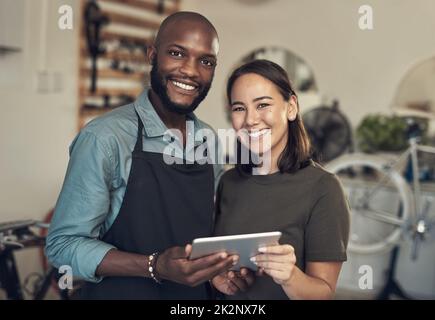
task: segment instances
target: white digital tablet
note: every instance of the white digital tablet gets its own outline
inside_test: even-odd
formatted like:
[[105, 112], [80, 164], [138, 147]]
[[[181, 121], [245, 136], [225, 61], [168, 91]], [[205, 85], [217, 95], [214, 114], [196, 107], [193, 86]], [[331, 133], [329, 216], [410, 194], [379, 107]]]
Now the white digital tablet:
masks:
[[257, 266], [249, 259], [259, 253], [258, 248], [278, 242], [282, 234], [278, 231], [273, 232], [257, 233], [213, 237], [201, 238], [195, 239], [192, 243], [192, 251], [189, 259], [194, 259], [219, 252], [226, 252], [229, 254], [239, 254], [239, 263], [232, 268], [232, 270], [238, 270], [242, 267], [246, 267], [255, 271], [257, 270]]

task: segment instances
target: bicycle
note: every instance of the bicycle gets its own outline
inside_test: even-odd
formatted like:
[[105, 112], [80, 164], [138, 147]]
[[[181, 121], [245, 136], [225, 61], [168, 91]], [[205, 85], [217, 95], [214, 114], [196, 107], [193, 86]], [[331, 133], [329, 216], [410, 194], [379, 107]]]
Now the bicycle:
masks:
[[[33, 231], [32, 228], [47, 229], [49, 225], [45, 223], [34, 220], [21, 220], [2, 223], [0, 223], [0, 289], [4, 290], [6, 294], [6, 298], [12, 300], [25, 300], [24, 290], [32, 300], [40, 300], [45, 298], [51, 285], [58, 282], [59, 276], [57, 269], [50, 265], [44, 275], [32, 274], [25, 280], [23, 285], [21, 284], [14, 255], [14, 252], [21, 249], [35, 247], [43, 248], [45, 244], [45, 237], [40, 236]], [[68, 290], [59, 290], [60, 299], [69, 300], [69, 295]], [[37, 276], [33, 284], [33, 289], [28, 289], [30, 276]]]
[[[351, 253], [370, 254], [388, 251], [400, 242], [403, 237], [407, 235], [413, 240], [411, 253], [413, 261], [417, 258], [419, 246], [429, 232], [435, 225], [435, 219], [430, 219], [428, 215], [432, 200], [429, 196], [422, 204], [422, 194], [420, 178], [419, 157], [420, 152], [435, 154], [435, 147], [419, 144], [421, 132], [417, 123], [410, 123], [407, 135], [409, 146], [405, 151], [398, 156], [394, 156], [390, 159], [381, 156], [358, 153], [343, 155], [326, 164], [326, 169], [338, 175], [347, 193], [351, 214], [351, 229], [348, 248]], [[409, 170], [411, 186], [401, 173], [407, 166]]]

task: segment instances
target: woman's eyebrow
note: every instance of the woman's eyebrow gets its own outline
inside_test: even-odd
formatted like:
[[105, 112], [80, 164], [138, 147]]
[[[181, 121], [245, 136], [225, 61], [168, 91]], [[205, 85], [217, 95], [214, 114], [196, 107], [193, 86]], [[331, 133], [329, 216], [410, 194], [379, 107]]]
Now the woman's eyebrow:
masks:
[[244, 105], [244, 103], [240, 101], [235, 101], [231, 103], [231, 106], [238, 105]]
[[[268, 99], [273, 100], [273, 98], [269, 96], [260, 96], [262, 97], [258, 97], [254, 99], [253, 98], [253, 102], [260, 101], [258, 100]], [[236, 105], [244, 105], [244, 103], [240, 101], [235, 101], [231, 103], [231, 106]]]
[[258, 100], [268, 99], [273, 100], [273, 98], [269, 96], [260, 96], [262, 97], [258, 97], [254, 99], [253, 98], [253, 102], [260, 101]]

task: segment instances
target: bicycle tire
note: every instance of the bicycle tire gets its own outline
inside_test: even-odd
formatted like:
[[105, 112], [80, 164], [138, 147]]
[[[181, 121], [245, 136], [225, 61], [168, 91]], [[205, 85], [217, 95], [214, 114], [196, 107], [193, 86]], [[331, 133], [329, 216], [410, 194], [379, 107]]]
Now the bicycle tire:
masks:
[[[405, 179], [398, 171], [393, 169], [390, 162], [386, 159], [380, 156], [356, 153], [344, 155], [330, 162], [325, 166], [327, 170], [337, 175], [340, 179], [347, 194], [349, 204], [351, 211], [351, 227], [348, 246], [348, 250], [353, 253], [370, 254], [384, 252], [389, 250], [402, 239], [401, 237], [413, 212], [413, 198], [411, 190]], [[391, 218], [396, 224], [392, 224], [387, 229], [387, 233], [380, 238], [371, 240], [365, 239], [366, 243], [359, 241], [356, 230], [367, 228], [366, 233], [372, 233], [377, 230], [381, 230], [386, 229], [377, 226], [374, 221], [385, 225], [388, 222], [379, 222], [379, 215], [384, 215], [384, 218], [389, 218], [383, 213], [371, 213], [367, 214], [370, 210], [370, 204], [365, 203], [362, 208], [360, 204], [353, 200], [349, 193], [355, 180], [353, 181], [343, 179], [343, 171], [350, 175], [355, 167], [359, 167], [388, 176], [389, 185], [378, 182], [374, 187], [389, 193], [389, 198], [394, 200], [396, 196], [400, 210], [400, 216], [394, 217], [397, 212], [392, 212]], [[377, 202], [393, 206], [386, 197]], [[372, 187], [370, 198], [375, 195], [381, 197], [381, 193], [374, 192]], [[378, 200], [373, 198], [365, 200], [366, 202]], [[359, 221], [363, 221], [364, 225], [357, 225]], [[361, 185], [369, 185], [365, 180]]]

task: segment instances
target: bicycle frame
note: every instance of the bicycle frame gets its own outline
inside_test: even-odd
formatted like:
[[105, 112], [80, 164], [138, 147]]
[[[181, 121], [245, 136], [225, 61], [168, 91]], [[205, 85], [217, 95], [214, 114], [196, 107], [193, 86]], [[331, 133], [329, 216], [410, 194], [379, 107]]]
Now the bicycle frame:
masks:
[[[48, 224], [30, 220], [24, 220], [22, 221], [17, 221], [0, 225], [0, 288], [5, 291], [7, 299], [16, 300], [25, 300], [24, 292], [25, 288], [21, 284], [16, 261], [14, 254], [15, 251], [33, 247], [40, 247], [44, 244], [45, 238], [38, 236], [28, 228], [34, 226], [41, 228], [48, 228]], [[34, 292], [31, 293], [29, 299], [36, 300], [44, 299], [53, 281], [57, 282], [60, 277], [56, 268], [51, 266], [45, 273], [41, 275], [41, 282], [34, 287]], [[59, 290], [59, 294], [61, 299], [65, 300], [69, 299], [68, 290]]]
[[[411, 162], [412, 177], [413, 197], [414, 195], [413, 204], [413, 212], [415, 221], [413, 221], [414, 223], [424, 216], [424, 211], [420, 205], [420, 200], [422, 195], [421, 191], [420, 174], [420, 170], [418, 162], [418, 152], [422, 152], [435, 154], [435, 147], [424, 145], [418, 144], [419, 137], [413, 137], [408, 140], [409, 142], [409, 147], [395, 159], [390, 163], [390, 167], [394, 168], [400, 163], [410, 158]], [[373, 189], [372, 192], [376, 191], [376, 189]]]
[[426, 214], [426, 210], [422, 210], [420, 201], [422, 195], [421, 191], [420, 174], [420, 170], [418, 162], [418, 152], [422, 152], [435, 154], [435, 147], [428, 146], [424, 145], [419, 145], [418, 142], [419, 138], [413, 137], [409, 139], [409, 143], [410, 147], [406, 150], [404, 154], [411, 157], [412, 171], [412, 176], [413, 180], [412, 183], [413, 187], [414, 203], [414, 210], [415, 214], [414, 219], [415, 219], [414, 223], [417, 223], [420, 219], [424, 218]]
[[23, 294], [17, 269], [16, 262], [13, 254], [13, 250], [9, 249], [4, 249], [6, 250], [0, 251], [0, 281], [1, 287], [5, 290], [7, 299], [18, 300], [23, 300], [24, 297]]

